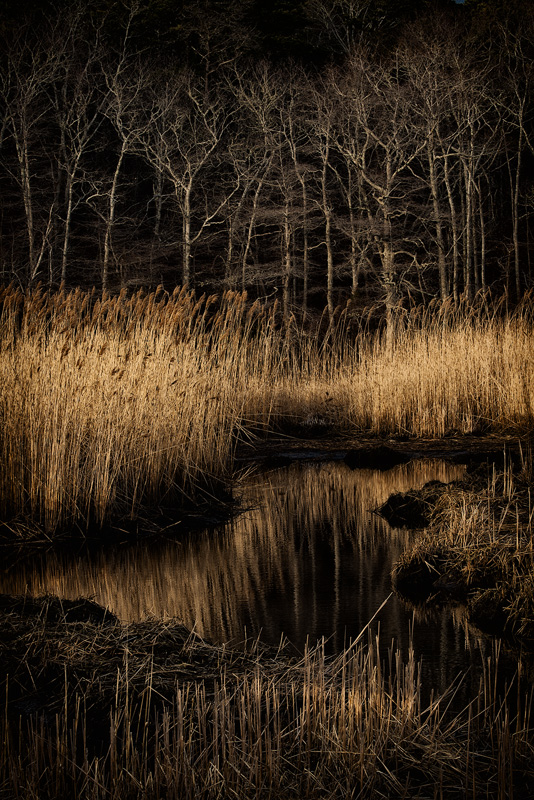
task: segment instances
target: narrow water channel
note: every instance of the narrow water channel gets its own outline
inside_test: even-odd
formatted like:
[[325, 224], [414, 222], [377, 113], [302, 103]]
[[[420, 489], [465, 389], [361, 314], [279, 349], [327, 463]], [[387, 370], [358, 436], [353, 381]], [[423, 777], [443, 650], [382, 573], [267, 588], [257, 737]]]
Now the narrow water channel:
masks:
[[[373, 511], [393, 493], [420, 487], [429, 480], [451, 481], [462, 476], [464, 467], [435, 460], [420, 460], [385, 471], [351, 470], [344, 462], [300, 463], [247, 478], [239, 488], [245, 512], [220, 527], [168, 540], [104, 549], [95, 554], [48, 554], [15, 564], [0, 576], [0, 592], [37, 595], [49, 592], [70, 599], [88, 595], [126, 622], [150, 617], [176, 617], [208, 639], [219, 643], [257, 637], [269, 644], [278, 645], [283, 635], [298, 651], [324, 637], [327, 649], [334, 653], [358, 636], [391, 592], [390, 574], [395, 561], [418, 533], [392, 528]], [[441, 691], [475, 663], [480, 665], [492, 643], [470, 632], [460, 612], [446, 608], [430, 613], [416, 612], [393, 594], [371, 626], [371, 636], [379, 632], [383, 648], [392, 644], [406, 656], [412, 640], [417, 659], [423, 659], [424, 681]]]

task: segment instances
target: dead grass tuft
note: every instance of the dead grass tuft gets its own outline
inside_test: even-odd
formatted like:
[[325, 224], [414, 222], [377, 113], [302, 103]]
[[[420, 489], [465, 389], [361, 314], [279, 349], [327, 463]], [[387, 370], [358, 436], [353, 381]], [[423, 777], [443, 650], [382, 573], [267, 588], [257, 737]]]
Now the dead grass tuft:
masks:
[[481, 681], [479, 696], [459, 714], [449, 712], [451, 692], [423, 704], [418, 668], [411, 651], [405, 663], [399, 652], [382, 653], [377, 642], [357, 642], [336, 657], [326, 657], [322, 647], [307, 650], [301, 658], [290, 658], [282, 651], [268, 651], [253, 643], [245, 652], [209, 645], [177, 623], [150, 621], [123, 626], [114, 621], [71, 621], [57, 616], [57, 599], [32, 600], [31, 612], [15, 602], [2, 618], [0, 642], [3, 670], [2, 750], [0, 754], [0, 793], [5, 797], [162, 798], [268, 797], [291, 798], [513, 797], [514, 786], [527, 791], [533, 780], [529, 698], [517, 687], [517, 706], [498, 694], [493, 666], [489, 664]]
[[532, 490], [534, 475], [531, 449], [521, 450], [516, 465], [508, 454], [504, 453], [504, 469], [481, 469], [465, 483], [456, 483], [445, 487], [434, 509], [429, 528], [419, 539], [414, 548], [402, 556], [394, 570], [394, 579], [403, 594], [443, 595], [456, 597], [467, 605], [468, 617], [482, 628], [493, 633], [504, 634], [532, 649], [534, 645], [534, 508], [532, 504]]

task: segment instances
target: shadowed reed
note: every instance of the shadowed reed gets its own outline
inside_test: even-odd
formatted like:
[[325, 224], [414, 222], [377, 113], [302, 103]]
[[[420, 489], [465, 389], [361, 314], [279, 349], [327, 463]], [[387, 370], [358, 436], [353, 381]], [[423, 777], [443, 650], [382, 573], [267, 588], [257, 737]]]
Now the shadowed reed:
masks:
[[198, 299], [186, 291], [110, 296], [78, 291], [49, 293], [38, 289], [25, 293], [11, 286], [0, 292], [0, 514], [4, 520], [30, 520], [51, 535], [75, 523], [84, 529], [122, 515], [135, 516], [143, 506], [156, 503], [179, 504], [220, 487], [231, 475], [235, 445], [253, 433], [286, 430], [316, 422], [335, 432], [407, 433], [419, 436], [442, 436], [453, 431], [516, 430], [532, 425], [534, 418], [534, 368], [530, 297], [511, 315], [480, 300], [479, 307], [456, 309], [447, 304], [400, 313], [393, 327], [370, 332], [367, 317], [356, 320], [350, 306], [338, 312], [336, 324], [325, 333], [310, 333], [291, 319], [280, 323], [277, 308], [248, 303], [245, 295], [231, 293]]
[[381, 798], [432, 797], [503, 798], [528, 795], [534, 781], [530, 724], [530, 700], [518, 675], [502, 694], [495, 676], [496, 660], [488, 659], [477, 697], [459, 713], [449, 710], [454, 691], [423, 701], [418, 667], [411, 653], [379, 652], [378, 642], [355, 643], [336, 657], [327, 658], [322, 647], [307, 650], [301, 658], [291, 659], [282, 651], [265, 651], [256, 643], [247, 652], [209, 646], [175, 622], [148, 621], [121, 627], [113, 618], [95, 622], [75, 622], [86, 603], [72, 604], [62, 617], [57, 599], [16, 601], [1, 617], [1, 662], [10, 674], [4, 681], [5, 712], [2, 716], [2, 748], [0, 754], [0, 794], [5, 797], [142, 798], [178, 800], [209, 798]]

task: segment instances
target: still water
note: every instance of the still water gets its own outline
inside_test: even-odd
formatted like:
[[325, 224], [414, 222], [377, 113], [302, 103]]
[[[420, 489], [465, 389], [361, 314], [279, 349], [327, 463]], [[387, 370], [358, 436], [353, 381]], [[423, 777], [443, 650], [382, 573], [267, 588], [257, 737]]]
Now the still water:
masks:
[[[13, 565], [0, 576], [0, 592], [40, 594], [48, 592], [72, 599], [82, 596], [92, 597], [126, 622], [151, 617], [176, 617], [204, 637], [219, 643], [259, 636], [268, 644], [278, 645], [284, 635], [297, 650], [324, 637], [331, 652], [337, 651], [362, 631], [391, 591], [390, 571], [399, 555], [419, 534], [392, 528], [373, 512], [392, 493], [420, 487], [429, 480], [450, 481], [461, 477], [465, 467], [435, 460], [420, 460], [385, 471], [351, 470], [344, 462], [310, 463], [296, 462], [287, 467], [249, 477], [238, 487], [245, 512], [220, 527], [172, 539], [100, 550], [97, 554], [48, 554]], [[475, 662], [481, 663], [492, 644], [470, 631], [460, 612], [445, 608], [431, 613], [416, 612], [393, 594], [370, 628], [373, 636], [379, 631], [382, 645], [398, 647], [405, 656], [412, 640], [416, 657], [423, 660], [425, 680], [437, 689], [443, 689]]]

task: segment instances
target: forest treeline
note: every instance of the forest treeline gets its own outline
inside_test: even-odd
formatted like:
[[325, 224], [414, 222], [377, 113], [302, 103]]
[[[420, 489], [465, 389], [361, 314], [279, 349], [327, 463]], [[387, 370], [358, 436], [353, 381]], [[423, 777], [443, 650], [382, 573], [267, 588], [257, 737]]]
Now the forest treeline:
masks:
[[39, 282], [108, 289], [181, 285], [202, 290], [245, 289], [252, 297], [277, 297], [285, 314], [327, 306], [331, 315], [340, 302], [378, 303], [389, 312], [406, 302], [428, 303], [434, 297], [458, 302], [492, 286], [516, 299], [533, 285], [531, 255], [534, 218], [534, 124], [532, 92], [534, 73], [534, 13], [529, 2], [386, 2], [363, 0], [284, 0], [271, 4], [215, 0], [200, 3], [160, 0], [90, 3], [78, 8], [71, 3], [17, 4], [4, 0], [0, 7], [0, 160], [0, 280], [26, 286]]

